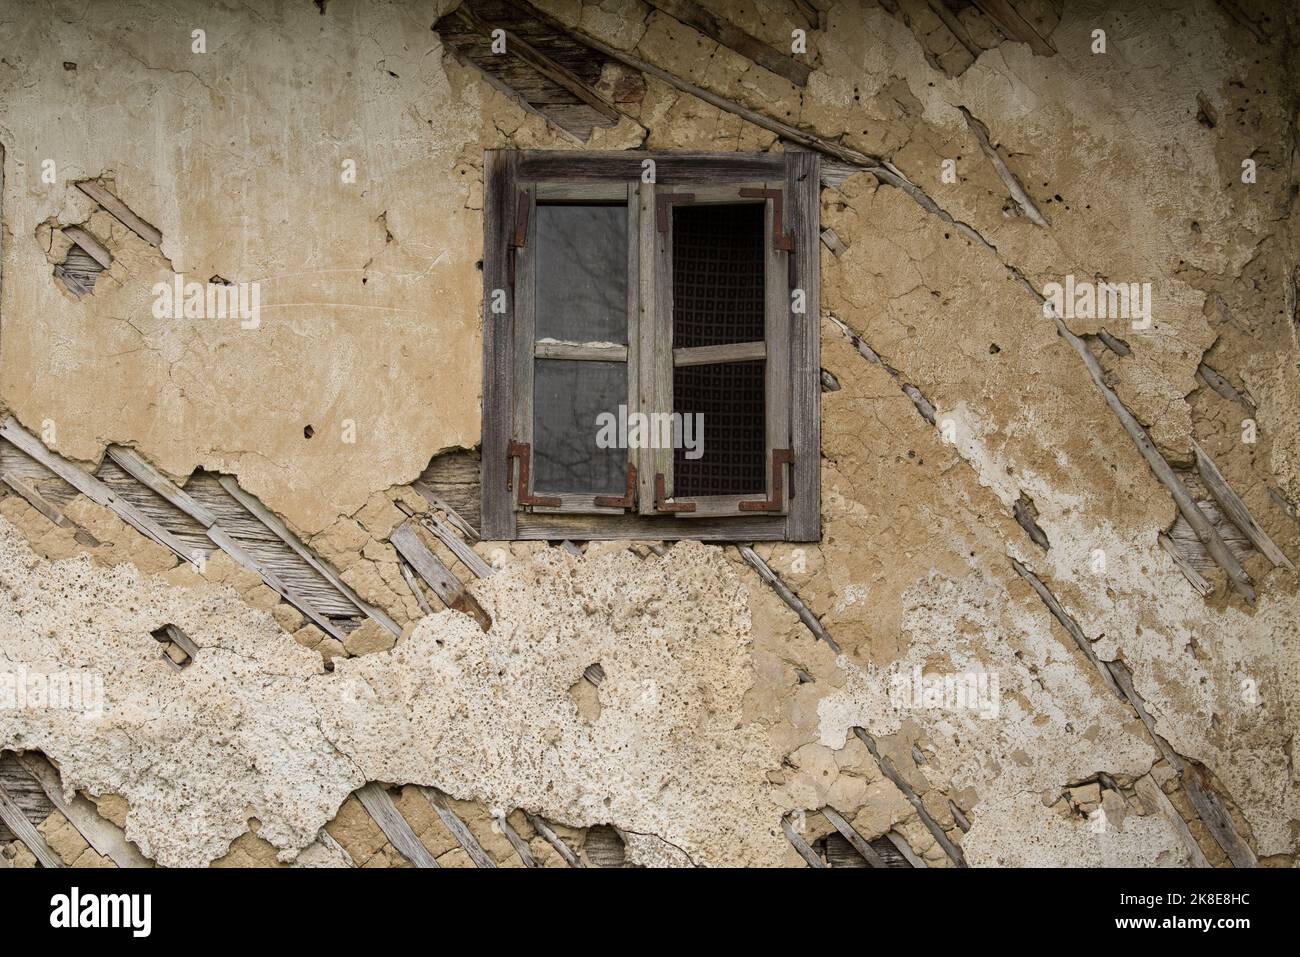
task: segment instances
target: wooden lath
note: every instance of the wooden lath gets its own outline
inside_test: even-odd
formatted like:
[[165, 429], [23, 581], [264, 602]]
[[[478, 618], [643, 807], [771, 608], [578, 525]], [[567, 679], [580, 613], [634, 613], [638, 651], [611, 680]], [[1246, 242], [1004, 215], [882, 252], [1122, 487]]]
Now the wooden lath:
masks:
[[342, 641], [363, 617], [371, 617], [395, 635], [401, 629], [386, 613], [361, 599], [329, 566], [311, 552], [280, 520], [229, 478], [197, 472], [182, 489], [127, 447], [112, 446], [95, 476], [53, 452], [10, 417], [0, 429], [0, 474], [7, 476], [4, 482], [30, 502], [44, 502], [48, 508], [37, 508], [57, 523], [60, 510], [78, 492], [107, 508], [182, 559], [198, 566], [219, 549], [262, 577], [264, 582], [331, 636]]
[[[491, 84], [521, 102], [525, 107], [584, 141], [595, 127], [615, 126], [621, 114], [595, 90], [605, 60], [565, 31], [535, 16], [533, 11], [505, 0], [467, 0], [433, 26], [457, 58], [480, 71]], [[504, 30], [505, 53], [493, 52], [493, 30]]]

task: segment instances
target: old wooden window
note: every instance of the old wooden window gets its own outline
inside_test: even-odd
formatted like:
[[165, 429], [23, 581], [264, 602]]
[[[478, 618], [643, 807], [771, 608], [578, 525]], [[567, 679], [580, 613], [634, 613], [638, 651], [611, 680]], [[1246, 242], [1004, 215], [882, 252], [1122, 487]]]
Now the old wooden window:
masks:
[[610, 538], [816, 541], [820, 533], [819, 250], [819, 158], [815, 153], [723, 154], [490, 151], [485, 162], [484, 338], [485, 342], [482, 466], [482, 533], [488, 539]]

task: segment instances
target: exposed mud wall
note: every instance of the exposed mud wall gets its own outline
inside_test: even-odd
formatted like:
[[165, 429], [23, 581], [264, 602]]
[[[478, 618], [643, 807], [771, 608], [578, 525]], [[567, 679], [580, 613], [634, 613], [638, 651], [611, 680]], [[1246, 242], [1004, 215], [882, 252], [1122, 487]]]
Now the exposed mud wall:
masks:
[[[616, 825], [632, 862], [799, 864], [781, 821], [811, 844], [835, 830], [829, 807], [869, 839], [895, 833], [928, 865], [977, 864], [1229, 864], [1187, 780], [1203, 779], [1253, 858], [1289, 864], [1300, 840], [1296, 739], [1300, 604], [1297, 574], [1244, 547], [1253, 604], [1209, 561], [1205, 597], [1158, 542], [1179, 510], [1115, 408], [1127, 409], [1194, 500], [1211, 497], [1196, 475], [1193, 440], [1211, 455], [1264, 531], [1293, 562], [1300, 558], [1296, 263], [1296, 25], [1262, 5], [1170, 4], [1020, 4], [1056, 51], [1049, 56], [964, 9], [976, 57], [921, 3], [824, 2], [817, 24], [779, 0], [706, 3], [778, 50], [807, 30], [809, 79], [803, 88], [636, 0], [537, 3], [561, 23], [742, 107], [891, 165], [830, 172], [822, 194], [823, 366], [836, 388], [823, 394], [823, 542], [755, 550], [839, 647], [819, 641], [733, 547], [680, 544], [664, 558], [611, 542], [574, 557], [544, 544], [475, 543], [498, 573], [471, 586], [494, 622], [488, 633], [406, 582], [388, 535], [425, 502], [407, 486], [438, 451], [479, 441], [481, 150], [581, 145], [449, 55], [430, 25], [451, 8], [332, 2], [325, 6], [117, 5], [84, 18], [80, 8], [11, 3], [0, 17], [16, 42], [0, 63], [0, 138], [5, 148], [0, 297], [0, 404], [63, 455], [91, 463], [120, 442], [179, 479], [200, 468], [233, 474], [404, 630], [400, 640], [369, 623], [343, 642], [327, 638], [242, 569], [216, 561], [200, 578], [148, 540], [80, 499], [68, 511], [103, 544], [91, 548], [11, 495], [0, 501], [1, 660], [8, 666], [102, 671], [110, 706], [101, 723], [0, 711], [0, 747], [46, 751], [71, 786], [126, 799], [126, 833], [158, 863], [337, 863], [322, 826], [363, 866], [405, 863], [350, 792], [371, 780], [447, 791], [491, 855], [512, 857], [493, 815], [506, 814], [538, 856], [557, 857], [517, 808], [543, 814], [580, 846], [586, 826]], [[777, 133], [652, 75], [610, 64], [598, 87], [622, 115], [582, 144], [591, 149], [787, 149]], [[175, 276], [261, 282], [260, 322], [154, 318], [154, 284]], [[1150, 324], [1138, 316], [1065, 316], [1081, 355], [1042, 310], [1044, 288], [1065, 281], [1150, 283]], [[982, 707], [930, 707], [898, 698], [918, 675], [997, 677]], [[103, 241], [114, 261], [79, 299], [54, 277], [76, 223]], [[410, 786], [396, 802], [439, 863], [470, 863]], [[165, 670], [150, 630], [177, 623], [205, 650], [181, 673]], [[156, 248], [74, 185], [98, 180], [162, 235]], [[475, 573], [443, 548], [445, 564], [466, 583]], [[207, 53], [192, 53], [191, 30], [206, 30]], [[55, 836], [69, 861], [86, 849]], [[598, 662], [606, 680], [580, 680]]]

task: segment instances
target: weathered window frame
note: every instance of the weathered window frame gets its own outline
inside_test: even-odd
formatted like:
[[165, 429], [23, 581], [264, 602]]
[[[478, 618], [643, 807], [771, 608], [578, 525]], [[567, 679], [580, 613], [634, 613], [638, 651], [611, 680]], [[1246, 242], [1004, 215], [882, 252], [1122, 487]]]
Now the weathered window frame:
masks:
[[[484, 356], [481, 532], [486, 539], [668, 539], [817, 541], [820, 536], [820, 259], [819, 240], [820, 158], [815, 152], [701, 154], [697, 153], [528, 151], [487, 151], [484, 166]], [[538, 199], [628, 202], [629, 412], [672, 401], [671, 207], [674, 203], [761, 202], [765, 203], [766, 301], [767, 501], [733, 495], [671, 500], [672, 450], [642, 449], [630, 452], [629, 496], [534, 495], [530, 483], [533, 361], [558, 347], [543, 348], [534, 338], [533, 284], [535, 209]], [[643, 182], [644, 160], [654, 160], [654, 183]], [[802, 291], [802, 312], [793, 310], [794, 289]], [[575, 358], [584, 350], [566, 346]]]

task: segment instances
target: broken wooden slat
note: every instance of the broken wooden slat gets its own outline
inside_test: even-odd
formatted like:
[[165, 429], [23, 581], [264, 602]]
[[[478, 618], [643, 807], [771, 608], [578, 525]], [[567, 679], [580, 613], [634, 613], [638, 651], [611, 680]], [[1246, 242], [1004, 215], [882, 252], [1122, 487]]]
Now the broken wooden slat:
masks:
[[1169, 555], [1189, 582], [1203, 597], [1208, 595], [1214, 588], [1182, 554], [1169, 535], [1162, 532], [1157, 535], [1158, 542], [1163, 550]]
[[875, 740], [862, 727], [853, 727], [853, 732], [867, 747], [875, 759], [883, 774], [895, 784], [916, 811], [922, 822], [952, 861], [960, 867], [965, 867], [966, 863], [963, 852], [949, 837], [942, 827], [933, 819], [916, 793], [897, 770], [888, 756], [883, 755], [879, 752]]
[[73, 523], [34, 489], [19, 477], [10, 471], [0, 472], [0, 480], [26, 501], [34, 508], [55, 524], [65, 528], [72, 527]]
[[110, 858], [119, 868], [140, 867], [153, 867], [152, 863], [125, 836], [123, 830], [100, 814], [94, 803], [75, 792], [71, 798], [65, 797], [58, 772], [44, 756], [34, 753], [17, 754], [17, 760], [30, 774], [55, 806], [98, 854]]
[[811, 868], [824, 868], [828, 866], [813, 849], [793, 827], [787, 816], [783, 816], [781, 822], [782, 829], [786, 837], [797, 852]]
[[477, 867], [484, 868], [497, 868], [496, 862], [487, 854], [469, 829], [449, 807], [442, 794], [433, 788], [421, 786], [419, 789], [432, 806], [440, 819]]
[[114, 445], [107, 448], [108, 454], [118, 465], [139, 482], [202, 524], [206, 529], [216, 522], [216, 518], [209, 510], [193, 499], [181, 488], [163, 475], [132, 450], [121, 446]]
[[243, 490], [233, 476], [223, 475], [217, 478], [221, 486], [259, 521], [340, 592], [364, 614], [374, 620], [395, 635], [400, 635], [402, 629], [382, 610], [366, 602], [327, 565], [314, 554], [288, 527], [279, 517], [275, 515], [258, 500]]
[[585, 866], [569, 847], [543, 819], [531, 812], [525, 810], [525, 815], [534, 829], [541, 836], [557, 851], [570, 867], [581, 868]]
[[1178, 834], [1188, 852], [1193, 867], [1204, 868], [1210, 865], [1199, 845], [1190, 831], [1186, 822], [1165, 793], [1149, 774], [1145, 774], [1135, 782], [1135, 792], [1151, 814], [1160, 814], [1168, 820]]
[[434, 612], [409, 565], [404, 560], [398, 562], [400, 572], [414, 596], [423, 614], [427, 616]]
[[509, 823], [505, 815], [498, 814], [494, 816], [495, 822], [512, 846], [526, 868], [537, 868], [538, 865], [528, 845]]
[[1053, 56], [1057, 51], [1053, 44], [1039, 33], [1036, 28], [1025, 19], [1008, 0], [975, 0], [975, 5], [996, 24], [999, 30], [1012, 39], [1027, 44], [1034, 53], [1041, 56]]
[[1197, 442], [1193, 440], [1192, 444], [1199, 473], [1203, 482], [1225, 514], [1276, 567], [1284, 567], [1294, 572], [1296, 567], [1256, 522], [1244, 502], [1229, 485], [1213, 461]]
[[[1083, 361], [1094, 384], [1135, 444], [1151, 470], [1171, 494], [1180, 512], [1211, 556], [1227, 575], [1232, 586], [1248, 603], [1254, 604], [1255, 594], [1249, 576], [1195, 503], [1187, 489], [1152, 442], [1148, 434], [1107, 383], [1101, 366], [1081, 338], [1073, 333], [1054, 309], [1050, 309], [1059, 335], [1067, 341]], [[1032, 285], [1026, 286], [1041, 304], [1047, 301]]]
[[927, 864], [912, 849], [903, 837], [897, 831], [889, 830], [885, 836], [913, 868], [928, 868]]
[[[626, 66], [661, 80], [680, 90], [698, 98], [721, 110], [728, 112], [783, 138], [858, 166], [869, 167], [879, 164], [877, 159], [853, 149], [824, 139], [814, 134], [773, 119], [765, 115], [696, 85], [633, 55], [613, 47], [587, 34], [582, 34], [578, 39], [583, 44]], [[537, 18], [560, 30], [572, 33], [566, 27], [539, 11], [534, 11]]]
[[984, 50], [973, 40], [966, 28], [947, 6], [944, 0], [928, 0], [928, 5], [930, 9], [941, 21], [949, 31], [967, 51], [973, 59], [978, 59]]
[[1049, 224], [1018, 178], [1011, 170], [997, 149], [992, 144], [988, 128], [967, 109], [963, 105], [959, 108], [968, 126], [976, 137], [982, 150], [993, 165], [995, 170], [1006, 186], [1012, 197], [1030, 221], [1041, 227], [1045, 227]]
[[308, 599], [287, 583], [274, 571], [250, 553], [218, 525], [214, 524], [208, 530], [208, 536], [214, 543], [244, 567], [259, 574], [265, 583], [301, 611], [330, 636], [342, 641], [347, 636]]
[[112, 255], [99, 239], [82, 227], [75, 225], [61, 227], [61, 231], [73, 242], [83, 250], [103, 268], [106, 269], [110, 267], [113, 261]]
[[1255, 405], [1249, 397], [1240, 392], [1224, 377], [1206, 363], [1200, 362], [1197, 371], [1209, 386], [1222, 397], [1240, 404], [1253, 414], [1255, 410]]
[[94, 200], [129, 229], [152, 246], [161, 247], [162, 233], [157, 228], [146, 222], [137, 215], [120, 199], [93, 179], [76, 183], [79, 189]]
[[491, 628], [491, 620], [474, 597], [465, 590], [463, 585], [446, 567], [443, 563], [421, 540], [409, 522], [405, 522], [390, 534], [389, 541], [399, 553], [430, 586], [447, 607], [460, 611], [474, 617], [484, 632]]
[[730, 21], [706, 10], [692, 0], [646, 0], [654, 7], [783, 78], [799, 87], [806, 87], [811, 68], [761, 41]]
[[13, 417], [9, 417], [0, 428], [0, 436], [53, 472], [96, 503], [109, 508], [143, 534], [172, 551], [185, 561], [196, 562], [190, 550], [177, 538], [129, 502], [121, 498], [98, 479], [49, 450], [45, 445], [24, 430]]
[[782, 599], [797, 615], [814, 636], [825, 642], [838, 654], [841, 648], [812, 612], [748, 545], [740, 545], [739, 550], [741, 555], [776, 592]]
[[377, 782], [369, 782], [354, 793], [391, 844], [416, 867], [427, 868], [439, 868], [437, 861], [420, 840], [410, 825], [400, 813], [387, 792]]
[[465, 3], [454, 12], [467, 26], [490, 38], [495, 28], [504, 29], [506, 53], [514, 56], [526, 63], [544, 77], [567, 91], [613, 124], [618, 122], [621, 114], [594, 90], [568, 69], [526, 41], [515, 32], [501, 25], [484, 23]]
[[341, 856], [345, 862], [347, 867], [352, 868], [356, 867], [355, 861], [347, 850], [331, 835], [322, 827], [318, 832], [318, 842]]
[[1068, 613], [1039, 577], [1013, 557], [1011, 561], [1014, 569], [1018, 575], [1028, 582], [1052, 614], [1072, 638], [1076, 645], [1097, 671], [1106, 685], [1117, 695], [1122, 694], [1107, 665], [1100, 660], [1087, 637], [1074, 619]]
[[0, 782], [0, 819], [9, 829], [33, 854], [45, 868], [60, 868], [64, 866], [63, 862], [49, 846], [41, 835], [26, 817], [10, 795], [4, 784]]
[[836, 257], [840, 257], [847, 248], [833, 228], [826, 227], [821, 230], [820, 237], [822, 242]]
[[822, 813], [845, 839], [864, 859], [872, 868], [883, 868], [888, 866], [880, 856], [851, 824], [833, 808], [829, 807], [822, 808]]
[[435, 516], [424, 516], [422, 522], [439, 540], [443, 542], [470, 571], [479, 578], [486, 578], [493, 574], [494, 569], [448, 527]]

